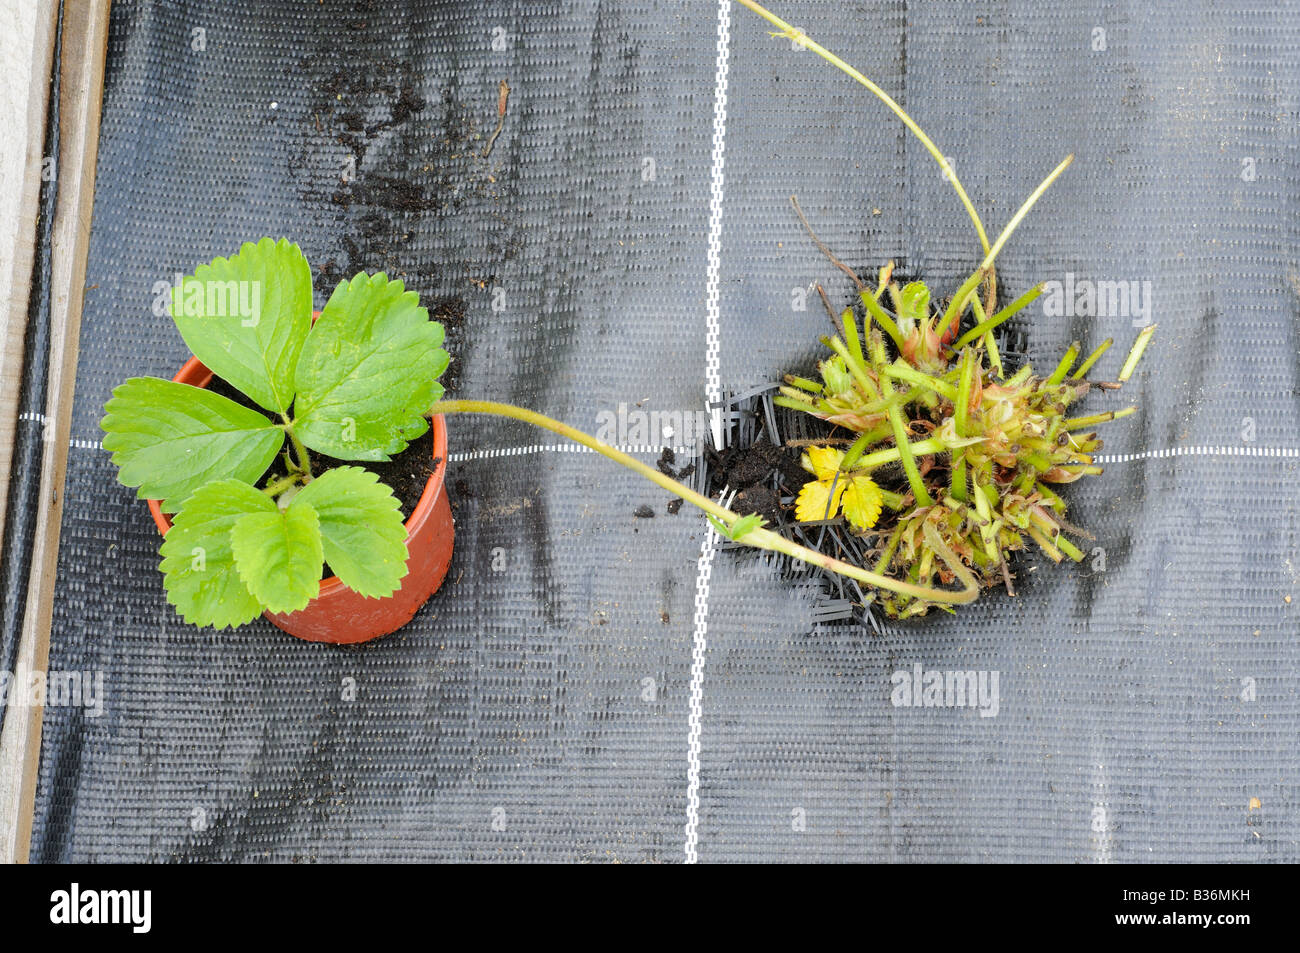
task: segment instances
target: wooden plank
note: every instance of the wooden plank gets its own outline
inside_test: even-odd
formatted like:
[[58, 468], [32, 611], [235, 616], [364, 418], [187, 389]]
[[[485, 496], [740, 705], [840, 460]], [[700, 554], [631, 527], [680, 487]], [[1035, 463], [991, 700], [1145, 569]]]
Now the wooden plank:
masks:
[[[61, 44], [60, 83], [60, 131], [57, 165], [59, 186], [51, 243], [51, 342], [46, 414], [48, 439], [44, 445], [40, 499], [44, 503], [36, 527], [24, 622], [14, 681], [21, 686], [32, 672], [44, 672], [48, 664], [49, 641], [79, 335], [92, 210], [109, 16], [109, 0], [71, 0], [65, 5]], [[29, 853], [43, 713], [41, 706], [10, 707], [0, 735], [0, 862], [26, 862]]]
[[0, 539], [4, 533], [7, 510], [5, 503], [10, 478], [23, 365], [23, 350], [37, 234], [36, 221], [43, 171], [55, 172], [46, 165], [44, 153], [47, 108], [57, 15], [57, 0], [0, 0], [0, 116], [11, 117], [14, 124], [5, 130], [6, 144], [0, 155]]

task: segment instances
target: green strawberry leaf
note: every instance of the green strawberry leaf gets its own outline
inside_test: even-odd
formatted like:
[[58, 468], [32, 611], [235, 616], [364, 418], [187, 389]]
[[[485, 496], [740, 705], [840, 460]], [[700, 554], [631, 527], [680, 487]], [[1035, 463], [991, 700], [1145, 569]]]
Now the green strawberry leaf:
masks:
[[118, 479], [125, 486], [138, 487], [137, 497], [163, 500], [163, 510], [174, 513], [194, 491], [214, 480], [233, 478], [252, 484], [263, 475], [283, 443], [285, 433], [260, 413], [204, 389], [157, 378], [132, 378], [114, 390], [99, 426], [107, 433], [102, 446], [113, 453], [112, 462], [119, 468]]
[[298, 492], [293, 502], [310, 504], [318, 516], [325, 561], [347, 587], [367, 597], [387, 597], [397, 590], [407, 573], [406, 530], [398, 501], [387, 486], [378, 482], [377, 474], [358, 467], [337, 467], [328, 471]]
[[299, 356], [311, 325], [312, 283], [310, 268], [298, 245], [265, 237], [256, 244], [245, 243], [237, 254], [201, 266], [172, 291], [171, 314], [186, 344], [203, 364], [268, 410], [286, 415], [294, 397], [294, 379]]
[[247, 513], [235, 522], [230, 532], [230, 543], [239, 577], [252, 595], [273, 613], [287, 613], [302, 609], [318, 594], [323, 562], [322, 542], [318, 516], [312, 506], [295, 499], [282, 511], [273, 506], [271, 511]]
[[340, 282], [307, 338], [299, 359], [296, 378], [295, 432], [310, 449], [344, 460], [386, 461], [428, 428], [424, 414], [443, 390], [436, 380], [448, 366], [441, 324], [429, 320], [427, 310], [419, 306], [417, 294], [405, 291], [403, 283], [381, 273], [371, 276], [359, 274], [350, 282]]
[[723, 536], [734, 541], [741, 542], [743, 538], [756, 529], [761, 528], [767, 521], [757, 514], [748, 514], [738, 519], [729, 527], [713, 516], [706, 514], [708, 519], [718, 533]]
[[230, 479], [210, 483], [198, 489], [188, 500], [164, 538], [160, 551], [167, 599], [189, 624], [236, 627], [254, 619], [263, 609], [261, 602], [251, 594], [237, 574], [231, 547], [231, 529], [240, 518], [253, 513], [274, 513], [277, 507], [271, 498], [244, 482]]

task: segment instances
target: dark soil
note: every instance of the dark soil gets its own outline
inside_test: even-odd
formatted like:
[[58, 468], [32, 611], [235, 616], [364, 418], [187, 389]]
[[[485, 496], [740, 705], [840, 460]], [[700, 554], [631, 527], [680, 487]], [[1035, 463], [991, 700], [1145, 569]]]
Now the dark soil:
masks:
[[[675, 452], [669, 447], [664, 447], [656, 465], [660, 472], [669, 477], [681, 481], [686, 481], [695, 474], [697, 468], [695, 462], [679, 469], [674, 467], [676, 460]], [[685, 500], [679, 498], [674, 498], [667, 503], [666, 512], [670, 515], [678, 515]], [[639, 509], [636, 515], [642, 516]], [[648, 510], [647, 506], [640, 509]], [[653, 516], [653, 510], [648, 515]]]
[[448, 297], [436, 301], [428, 306], [430, 317], [442, 324], [445, 334], [443, 347], [451, 357], [448, 367], [440, 379], [446, 393], [454, 394], [459, 386], [462, 363], [457, 356], [466, 352], [468, 348], [462, 334], [466, 311], [466, 302], [461, 297]]
[[422, 185], [399, 178], [370, 174], [364, 183], [355, 181], [351, 187], [336, 190], [331, 197], [332, 203], [348, 208], [355, 202], [368, 207], [376, 206], [396, 212], [423, 211], [438, 207], [440, 203], [427, 197]]
[[[719, 453], [708, 451], [710, 492], [718, 492], [728, 487], [737, 494], [731, 508], [740, 514], [757, 513], [775, 525], [782, 522], [781, 496], [796, 496], [803, 485], [813, 477], [800, 466], [801, 449], [773, 446], [764, 435], [749, 447], [732, 446]], [[773, 488], [774, 477], [780, 491]]]
[[404, 85], [401, 89], [398, 99], [393, 103], [390, 123], [395, 124], [403, 122], [414, 114], [423, 111], [427, 104], [425, 99], [416, 94], [409, 85]]
[[[309, 450], [308, 455], [313, 472], [319, 474], [339, 466], [358, 466], [377, 474], [381, 482], [390, 488], [399, 501], [404, 519], [410, 517], [439, 461], [432, 459], [433, 436], [431, 428], [414, 441], [403, 451], [388, 462], [349, 461], [333, 458]], [[214, 377], [208, 389], [271, 418], [261, 407], [221, 378]], [[264, 485], [271, 480], [288, 474], [282, 453], [276, 459], [260, 483]]]
[[664, 447], [656, 465], [660, 472], [669, 477], [681, 481], [689, 479], [696, 472], [696, 464], [691, 463], [682, 468], [678, 469], [673, 466], [676, 462], [676, 454], [670, 447]]
[[738, 492], [732, 503], [731, 509], [745, 515], [756, 513], [763, 517], [770, 523], [779, 523], [781, 511], [780, 495], [770, 487], [759, 483]]

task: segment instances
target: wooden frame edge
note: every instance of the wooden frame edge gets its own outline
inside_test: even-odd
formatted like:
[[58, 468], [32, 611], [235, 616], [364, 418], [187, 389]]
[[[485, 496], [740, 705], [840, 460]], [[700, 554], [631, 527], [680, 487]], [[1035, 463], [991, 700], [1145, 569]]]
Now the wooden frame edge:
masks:
[[[94, 190], [111, 0], [74, 0], [65, 4], [61, 41], [60, 82], [60, 124], [57, 165], [59, 185], [51, 242], [51, 341], [46, 415], [49, 438], [44, 446], [40, 498], [43, 503], [34, 540], [27, 594], [27, 606], [13, 681], [20, 684], [25, 673], [44, 671], [47, 667], [68, 448]], [[0, 735], [0, 861], [24, 863], [29, 857], [40, 750], [43, 707], [8, 707]]]

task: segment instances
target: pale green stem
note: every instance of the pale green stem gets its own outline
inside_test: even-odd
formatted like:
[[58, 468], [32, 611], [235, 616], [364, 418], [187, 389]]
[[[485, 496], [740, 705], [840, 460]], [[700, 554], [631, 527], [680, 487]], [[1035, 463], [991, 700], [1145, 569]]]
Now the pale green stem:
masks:
[[1129, 380], [1156, 329], [1157, 324], [1150, 324], [1139, 333], [1118, 377], [1118, 381], [1122, 383]]
[[1032, 376], [1032, 365], [1026, 364], [1019, 369], [1011, 378], [1006, 379], [1005, 386], [1011, 389], [1018, 387], [1025, 383]]
[[970, 436], [969, 412], [971, 395], [975, 381], [975, 369], [974, 352], [970, 350], [962, 351], [960, 370], [960, 383], [957, 392], [954, 410], [955, 425], [958, 436], [964, 437]]
[[[962, 583], [963, 589], [954, 591], [916, 585], [887, 577], [843, 562], [795, 543], [778, 534], [760, 527], [743, 534], [739, 541], [754, 547], [780, 552], [793, 558], [892, 592], [937, 603], [953, 604], [973, 602], [979, 595], [979, 584], [928, 523], [925, 528], [927, 541]], [[589, 448], [635, 472], [714, 517], [729, 528], [743, 517], [612, 446], [545, 415], [512, 405], [489, 401], [449, 400], [435, 403], [429, 410], [429, 414], [480, 413], [506, 417], [522, 421], [557, 434]]]
[[901, 333], [893, 319], [886, 313], [876, 298], [869, 292], [863, 292], [861, 296], [864, 306], [871, 318], [875, 320], [894, 342], [896, 347], [901, 351], [905, 342]]
[[1064, 430], [1070, 431], [1092, 427], [1096, 425], [1129, 416], [1137, 410], [1136, 406], [1130, 406], [1124, 409], [1093, 415], [1065, 419], [1062, 425]]
[[[1044, 286], [1041, 282], [990, 318], [982, 321], [975, 327], [961, 336], [952, 346], [953, 351], [960, 351], [965, 345], [986, 334], [999, 326], [1035, 300], [1042, 294]], [[977, 303], [978, 299], [972, 299], [972, 304]]]
[[986, 255], [980, 266], [963, 284], [951, 301], [937, 330], [941, 339], [955, 320], [959, 318], [967, 303], [968, 298], [975, 291], [983, 277], [993, 266], [994, 260], [1012, 234], [1039, 199], [1072, 162], [1074, 157], [1072, 153], [1064, 159], [1031, 194], [1008, 223]]
[[955, 402], [958, 396], [956, 387], [940, 379], [926, 374], [900, 361], [881, 368], [882, 373], [890, 378], [902, 380], [919, 387], [925, 388], [939, 394], [950, 401]]
[[[278, 425], [284, 431], [290, 440], [297, 458], [296, 463], [297, 469], [310, 480], [313, 476], [307, 449], [295, 432], [293, 426], [294, 422], [285, 415], [281, 414], [282, 424]], [[294, 466], [294, 461], [286, 459], [290, 466]]]
[[[990, 369], [998, 378], [1002, 378], [1004, 374], [1002, 363], [998, 348], [991, 329], [986, 328], [980, 337], [980, 342], [986, 350]], [[978, 295], [971, 298], [971, 305], [977, 326], [986, 324], [986, 313]], [[953, 351], [960, 350], [960, 347], [954, 346]]]
[[846, 308], [841, 315], [841, 321], [845, 334], [845, 341], [852, 354], [860, 364], [865, 364], [865, 358], [858, 332], [856, 317], [851, 308]]
[[897, 406], [890, 406], [888, 419], [893, 428], [897, 450], [918, 507], [927, 507], [934, 504], [928, 493], [915, 461], [911, 446], [908, 441], [906, 425]]
[[302, 470], [306, 475], [307, 479], [311, 480], [314, 476], [312, 472], [310, 461], [307, 449], [301, 440], [290, 426], [286, 431], [291, 440], [294, 447], [298, 462]]
[[1113, 345], [1113, 338], [1108, 338], [1100, 345], [1096, 348], [1072, 375], [1072, 379], [1079, 380], [1087, 373], [1107, 350]]
[[263, 492], [269, 496], [275, 497], [285, 490], [297, 483], [299, 479], [299, 474], [290, 474], [273, 481], [263, 488]]
[[867, 400], [879, 399], [879, 392], [868, 376], [865, 366], [848, 348], [844, 343], [837, 338], [823, 338], [822, 341], [844, 360], [850, 374], [857, 382]]
[[805, 35], [802, 31], [770, 12], [753, 0], [736, 0], [781, 30], [779, 35], [813, 52], [868, 89], [888, 107], [918, 139], [938, 164], [953, 186], [976, 229], [983, 251], [988, 254], [990, 246], [985, 228], [972, 202], [947, 159], [932, 140], [892, 97], [859, 71]]
[[[895, 446], [859, 457], [854, 469], [873, 469], [884, 464], [899, 461], [904, 457], [900, 447]], [[927, 438], [927, 439], [905, 445], [911, 455], [920, 456], [947, 452], [950, 448], [938, 438]]]
[[1047, 386], [1052, 387], [1059, 385], [1064, 379], [1077, 357], [1080, 350], [1080, 345], [1077, 341], [1072, 343], [1046, 382]]
[[1032, 208], [1045, 192], [1073, 161], [1074, 157], [1071, 153], [1048, 175], [1023, 204], [1003, 230], [986, 255], [981, 267], [986, 270], [992, 267], [994, 260], [1012, 234]]

